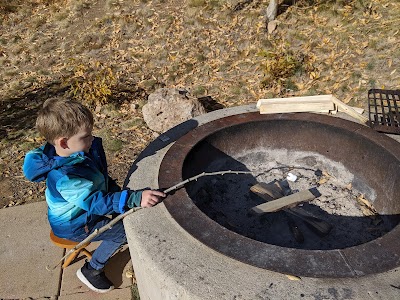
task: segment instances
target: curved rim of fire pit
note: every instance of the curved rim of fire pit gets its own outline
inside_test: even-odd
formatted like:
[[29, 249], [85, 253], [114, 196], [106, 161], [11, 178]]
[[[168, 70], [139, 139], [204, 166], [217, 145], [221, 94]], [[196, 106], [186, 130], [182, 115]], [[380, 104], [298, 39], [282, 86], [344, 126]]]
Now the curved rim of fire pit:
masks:
[[[363, 276], [369, 274], [385, 272], [400, 265], [400, 249], [397, 244], [400, 237], [400, 225], [398, 225], [385, 235], [367, 243], [345, 249], [323, 250], [310, 250], [287, 248], [264, 243], [240, 235], [227, 229], [205, 215], [193, 202], [187, 193], [185, 188], [181, 188], [164, 200], [165, 206], [177, 223], [191, 235], [212, 249], [239, 261], [261, 268], [287, 274], [310, 277], [326, 277], [339, 278]], [[333, 117], [307, 113], [260, 115], [257, 111], [243, 114], [226, 117], [212, 121], [194, 129], [176, 141], [167, 152], [162, 161], [159, 172], [159, 186], [163, 188], [171, 186], [183, 180], [182, 175], [184, 161], [194, 146], [207, 137], [225, 128], [252, 122], [282, 120], [311, 122], [349, 131], [380, 146], [400, 161], [400, 148], [397, 142], [360, 124]]]

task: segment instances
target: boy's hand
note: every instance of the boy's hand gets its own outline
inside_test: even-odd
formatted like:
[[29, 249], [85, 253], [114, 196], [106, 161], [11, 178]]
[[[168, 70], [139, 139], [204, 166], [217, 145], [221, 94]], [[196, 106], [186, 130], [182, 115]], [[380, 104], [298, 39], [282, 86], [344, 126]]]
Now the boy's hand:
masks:
[[142, 192], [141, 205], [139, 206], [144, 207], [151, 207], [155, 205], [161, 201], [161, 197], [165, 197], [167, 195], [164, 193], [159, 191], [153, 190], [145, 190]]

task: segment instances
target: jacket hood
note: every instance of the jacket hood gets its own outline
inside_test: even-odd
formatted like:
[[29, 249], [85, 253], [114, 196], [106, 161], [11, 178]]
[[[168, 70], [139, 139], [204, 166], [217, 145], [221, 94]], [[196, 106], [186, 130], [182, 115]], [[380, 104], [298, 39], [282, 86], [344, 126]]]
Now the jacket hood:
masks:
[[63, 157], [57, 156], [56, 151], [54, 146], [48, 143], [27, 153], [24, 161], [23, 168], [24, 175], [31, 181], [38, 182], [46, 180], [49, 172], [55, 169], [65, 166], [70, 166], [83, 161], [85, 158], [84, 152], [77, 152], [73, 154], [68, 157]]

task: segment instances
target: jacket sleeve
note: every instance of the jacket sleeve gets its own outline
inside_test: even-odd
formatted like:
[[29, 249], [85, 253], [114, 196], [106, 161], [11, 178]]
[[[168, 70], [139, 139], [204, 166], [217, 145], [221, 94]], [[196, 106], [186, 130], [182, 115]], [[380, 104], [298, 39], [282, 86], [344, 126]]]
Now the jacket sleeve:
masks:
[[140, 207], [141, 205], [142, 191], [131, 191], [131, 193], [127, 201], [127, 206], [130, 208], [136, 207]]
[[68, 175], [65, 175], [59, 179], [56, 184], [56, 189], [66, 201], [79, 207], [84, 210], [89, 212], [89, 214], [102, 215], [106, 215], [114, 212], [119, 213], [125, 212], [127, 205], [127, 201], [133, 192], [128, 190], [123, 190], [119, 192], [107, 192], [95, 189], [93, 182], [87, 179], [80, 177]]

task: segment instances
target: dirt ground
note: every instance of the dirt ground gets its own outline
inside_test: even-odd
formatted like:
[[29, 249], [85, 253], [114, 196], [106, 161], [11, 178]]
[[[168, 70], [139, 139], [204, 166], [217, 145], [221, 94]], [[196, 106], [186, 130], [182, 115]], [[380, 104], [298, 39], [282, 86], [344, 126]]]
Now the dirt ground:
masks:
[[269, 0], [187, 0], [183, 1], [147, 0], [109, 0], [105, 1], [73, 0], [0, 0], [0, 185], [0, 208], [44, 200], [44, 184], [29, 183], [22, 175], [22, 164], [25, 152], [44, 143], [34, 129], [35, 116], [43, 101], [52, 96], [76, 98], [93, 106], [96, 119], [95, 134], [104, 138], [111, 176], [122, 184], [134, 158], [158, 135], [145, 125], [140, 109], [147, 102], [147, 96], [159, 87], [184, 87], [195, 96], [205, 100], [208, 110], [256, 102], [260, 98], [302, 95], [332, 94], [350, 105], [367, 108], [367, 91], [371, 88], [399, 89], [400, 83], [400, 50], [398, 46], [400, 34], [400, 2], [385, 0], [320, 0], [281, 1], [276, 29], [271, 33], [266, 32], [265, 11]]

